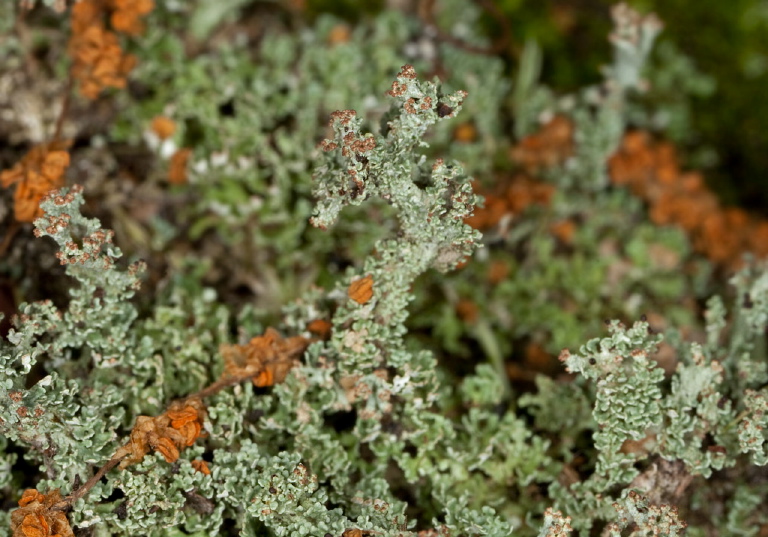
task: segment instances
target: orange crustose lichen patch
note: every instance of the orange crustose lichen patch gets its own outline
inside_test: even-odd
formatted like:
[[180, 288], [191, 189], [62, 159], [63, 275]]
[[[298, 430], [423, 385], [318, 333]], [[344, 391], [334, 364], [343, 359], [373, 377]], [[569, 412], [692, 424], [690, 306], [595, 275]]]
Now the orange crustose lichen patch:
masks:
[[116, 35], [100, 27], [93, 26], [71, 41], [70, 52], [74, 60], [72, 67], [73, 77], [78, 81], [81, 95], [90, 99], [95, 99], [106, 87], [123, 88], [126, 84], [126, 76], [135, 65], [136, 61], [132, 55], [124, 54], [118, 43]]
[[58, 189], [64, 185], [64, 179], [63, 175], [70, 162], [70, 156], [66, 150], [69, 142], [54, 142], [33, 147], [13, 168], [0, 172], [0, 184], [6, 188], [15, 184], [16, 188], [14, 196], [14, 214], [17, 221], [22, 222], [31, 222], [42, 215], [42, 211], [39, 206], [40, 200], [51, 190]]
[[11, 530], [14, 537], [74, 537], [74, 534], [63, 511], [50, 509], [62, 500], [58, 488], [44, 495], [33, 489], [27, 489], [19, 501], [19, 508], [11, 513]]
[[250, 378], [255, 386], [260, 387], [270, 386], [284, 381], [290, 371], [297, 363], [297, 359], [306, 349], [310, 342], [309, 339], [299, 336], [284, 338], [274, 329], [268, 328], [263, 335], [252, 338], [249, 343], [242, 345], [221, 345], [220, 350], [224, 363], [224, 369], [223, 378]]
[[348, 297], [359, 304], [364, 304], [371, 300], [373, 296], [373, 286], [374, 282], [372, 276], [366, 276], [354, 281], [348, 286]]
[[274, 374], [274, 368], [266, 367], [252, 379], [254, 386], [259, 387], [266, 387], [274, 385], [275, 381]]
[[476, 193], [484, 196], [484, 205], [481, 207], [476, 207], [473, 214], [465, 218], [464, 222], [474, 228], [480, 230], [488, 229], [497, 225], [505, 215], [509, 214], [509, 209], [504, 199], [490, 193], [483, 193], [478, 183], [473, 181], [473, 188]]
[[82, 0], [73, 4], [70, 24], [73, 35], [79, 35], [83, 33], [90, 27], [100, 25], [103, 19], [105, 7], [104, 2], [99, 0]]
[[177, 401], [171, 404], [166, 412], [157, 417], [145, 416], [139, 416], [132, 430], [129, 442], [115, 452], [114, 458], [123, 458], [119, 467], [124, 468], [141, 460], [149, 451], [155, 451], [161, 454], [167, 462], [172, 463], [178, 459], [183, 448], [193, 445], [197, 438], [204, 436], [202, 430], [206, 413], [205, 407], [200, 399], [193, 398]]

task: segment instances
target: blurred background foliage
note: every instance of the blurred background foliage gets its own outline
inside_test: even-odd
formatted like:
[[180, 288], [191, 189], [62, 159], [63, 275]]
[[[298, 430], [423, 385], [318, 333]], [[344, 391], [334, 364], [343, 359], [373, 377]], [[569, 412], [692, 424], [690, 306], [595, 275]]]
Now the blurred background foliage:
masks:
[[[735, 204], [768, 214], [768, 180], [763, 172], [768, 166], [768, 129], [768, 101], [765, 97], [765, 89], [768, 84], [768, 3], [764, 0], [628, 0], [628, 4], [644, 12], [655, 12], [666, 25], [654, 53], [657, 61], [672, 43], [692, 61], [698, 71], [710, 78], [711, 86], [693, 97], [692, 104], [696, 111], [685, 139], [678, 140], [695, 158], [696, 166], [706, 165], [710, 184], [728, 204]], [[512, 37], [509, 49], [503, 52], [511, 66], [516, 64], [526, 41], [535, 40], [541, 48], [543, 60], [541, 82], [560, 91], [569, 91], [600, 80], [600, 65], [605, 64], [610, 48], [604, 37], [610, 30], [609, 7], [616, 2], [609, 0], [493, 0], [476, 2], [487, 7], [482, 20], [487, 36], [498, 38], [507, 31]], [[382, 2], [361, 2], [326, 0], [306, 0], [306, 11], [311, 17], [328, 11], [354, 22], [367, 13], [385, 8]]]
[[[641, 0], [628, 2], [646, 12], [655, 11], [666, 27], [645, 71], [650, 91], [631, 95], [624, 107], [604, 106], [601, 67], [611, 62], [609, 0], [380, 0], [368, 2], [349, 0], [157, 0], [144, 34], [124, 44], [139, 60], [124, 89], [110, 90], [93, 102], [74, 99], [62, 130], [73, 142], [67, 181], [85, 185], [87, 215], [98, 217], [130, 259], [145, 258], [149, 269], [139, 300], [143, 317], [175, 296], [202, 296], [237, 313], [239, 321], [223, 328], [243, 339], [279, 322], [282, 308], [300, 296], [317, 295], [360, 266], [378, 238], [396, 233], [391, 208], [382, 203], [346, 209], [335, 229], [325, 233], [306, 224], [312, 210], [312, 175], [332, 110], [355, 108], [370, 131], [386, 123], [386, 89], [404, 62], [412, 63], [422, 79], [442, 78], [447, 90], [466, 89], [469, 95], [458, 117], [428, 132], [425, 156], [460, 160], [486, 201], [471, 224], [483, 231], [483, 247], [464, 267], [448, 275], [426, 273], [414, 283], [408, 345], [434, 350], [449, 388], [475, 373], [498, 379], [509, 404], [511, 388], [531, 392], [549, 376], [568, 387], [557, 353], [603, 333], [606, 319], [648, 320], [655, 331], [677, 327], [685, 338], [704, 340], [703, 309], [705, 298], [723, 290], [748, 241], [734, 230], [768, 244], [768, 221], [759, 235], [753, 217], [724, 211], [713, 198], [705, 198], [706, 212], [687, 207], [696, 224], [712, 216], [712, 234], [695, 236], [668, 215], [681, 204], [659, 211], [659, 197], [638, 193], [631, 182], [639, 176], [649, 190], [694, 179], [689, 169], [699, 170], [724, 205], [768, 213], [766, 133], [768, 106], [762, 97], [768, 72], [768, 1], [760, 0], [713, 1]], [[58, 0], [40, 0], [24, 21], [8, 1], [0, 6], [0, 136], [0, 169], [7, 169], [49, 135], [66, 86], [68, 18], [50, 9]], [[36, 240], [24, 224], [0, 260], [0, 307], [10, 315], [21, 302], [51, 297], [57, 307], [66, 305], [69, 286], [48, 242]], [[166, 116], [174, 122], [176, 132], [164, 141], [151, 132], [154, 119]], [[718, 260], [707, 254], [710, 236], [736, 245]], [[169, 170], [178, 151], [188, 152], [182, 181], [171, 181]], [[624, 153], [624, 179], [619, 180], [605, 161], [617, 148]], [[0, 237], [12, 237], [12, 214], [0, 201]], [[678, 362], [669, 345], [655, 357], [669, 374]], [[580, 438], [583, 422], [572, 435], [552, 435], [554, 444]], [[184, 319], [185, 308], [176, 303], [180, 322], [194, 326], [195, 316]]]

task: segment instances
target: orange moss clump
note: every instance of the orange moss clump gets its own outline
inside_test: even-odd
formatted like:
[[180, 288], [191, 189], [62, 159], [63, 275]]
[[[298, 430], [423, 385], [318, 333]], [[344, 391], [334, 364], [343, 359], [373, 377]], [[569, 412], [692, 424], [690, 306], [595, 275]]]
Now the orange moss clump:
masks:
[[17, 221], [22, 222], [31, 222], [43, 215], [39, 205], [41, 199], [50, 191], [64, 186], [64, 179], [63, 175], [70, 162], [70, 156], [66, 150], [69, 142], [53, 142], [33, 147], [13, 168], [0, 172], [0, 183], [3, 187], [7, 188], [15, 184], [16, 188], [14, 196], [14, 214]]
[[74, 537], [74, 534], [63, 511], [54, 511], [50, 509], [62, 499], [58, 488], [46, 494], [39, 493], [36, 489], [27, 489], [18, 503], [20, 507], [11, 513], [11, 528], [13, 537]]
[[505, 192], [507, 205], [515, 213], [519, 213], [531, 205], [548, 205], [556, 189], [553, 185], [541, 182], [525, 176], [519, 176], [509, 184]]
[[157, 417], [145, 416], [139, 416], [132, 430], [129, 442], [115, 452], [114, 458], [122, 458], [120, 468], [125, 468], [130, 465], [139, 462], [150, 451], [155, 451], [161, 454], [167, 462], [172, 463], [178, 459], [183, 448], [193, 445], [197, 438], [204, 436], [202, 430], [206, 413], [205, 407], [200, 399], [192, 398], [171, 403], [166, 412]]
[[684, 172], [680, 170], [675, 149], [670, 143], [653, 141], [648, 133], [637, 131], [625, 134], [621, 147], [608, 163], [612, 181], [616, 184], [625, 185], [636, 195], [650, 204], [650, 220], [659, 225], [675, 225], [681, 227], [689, 236], [695, 250], [705, 255], [714, 263], [732, 269], [740, 265], [742, 252], [751, 252], [760, 258], [768, 255], [768, 222], [751, 216], [741, 209], [734, 208], [726, 209], [721, 206], [715, 194], [708, 190], [701, 175], [695, 172]]
[[68, 48], [72, 60], [71, 75], [79, 84], [80, 95], [93, 100], [107, 87], [122, 88], [126, 86], [126, 77], [136, 64], [136, 58], [122, 50], [116, 33], [107, 29], [104, 22], [108, 14], [114, 30], [135, 36], [144, 30], [139, 19], [154, 8], [153, 0], [82, 0], [73, 6], [71, 22], [72, 33]]
[[290, 371], [297, 363], [296, 359], [305, 351], [310, 342], [307, 338], [299, 336], [284, 338], [274, 329], [268, 328], [262, 336], [252, 338], [248, 344], [242, 345], [221, 345], [220, 350], [224, 363], [223, 379], [234, 378], [250, 378], [255, 386], [260, 387], [270, 386], [284, 381]]

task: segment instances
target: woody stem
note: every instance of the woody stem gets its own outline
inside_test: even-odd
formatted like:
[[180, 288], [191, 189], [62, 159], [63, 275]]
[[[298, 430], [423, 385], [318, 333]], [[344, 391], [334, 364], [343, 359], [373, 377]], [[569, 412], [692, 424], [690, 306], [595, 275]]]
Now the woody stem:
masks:
[[65, 118], [68, 113], [70, 104], [73, 85], [73, 78], [70, 73], [67, 80], [67, 86], [64, 95], [60, 112], [57, 119], [52, 139], [54, 142], [60, 138]]
[[[85, 496], [107, 473], [118, 465], [124, 457], [114, 457], [105, 464], [82, 486], [58, 503], [51, 507], [51, 510], [60, 511], [66, 511], [79, 499]], [[201, 399], [214, 394], [228, 387], [236, 385], [252, 377], [252, 375], [241, 377], [230, 377], [219, 380], [206, 388], [188, 397]]]
[[19, 224], [15, 219], [10, 225], [3, 240], [0, 244], [0, 256], [2, 256], [11, 244], [13, 238], [17, 232], [20, 228]]
[[113, 458], [101, 467], [86, 483], [64, 499], [51, 507], [51, 510], [62, 511], [66, 510], [79, 499], [85, 496], [101, 479], [105, 475], [112, 469], [119, 464], [123, 457], [116, 457], [118, 458]]
[[213, 395], [226, 388], [237, 385], [247, 380], [251, 379], [253, 375], [227, 377], [220, 379], [209, 386], [185, 398], [197, 398], [202, 399]]

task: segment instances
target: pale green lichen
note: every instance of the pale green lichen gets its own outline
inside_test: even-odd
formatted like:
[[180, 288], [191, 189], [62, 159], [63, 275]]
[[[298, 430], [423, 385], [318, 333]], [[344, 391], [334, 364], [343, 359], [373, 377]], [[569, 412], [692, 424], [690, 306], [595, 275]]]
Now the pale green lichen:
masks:
[[[689, 343], [673, 328], [657, 335], [646, 322], [609, 324], [609, 334], [561, 356], [576, 378], [536, 377], [534, 392], [522, 396], [512, 391], [499, 367], [515, 339], [530, 337], [554, 348], [577, 345], [595, 333], [605, 311], [636, 319], [643, 310], [662, 309], [670, 325], [694, 325], [691, 314], [675, 301], [702, 290], [680, 267], [692, 250], [680, 231], [648, 225], [640, 202], [607, 185], [606, 158], [615, 150], [632, 112], [632, 93], [643, 87], [642, 67], [659, 25], [654, 19], [619, 10], [615, 60], [602, 87], [560, 99], [536, 84], [536, 47], [528, 45], [512, 97], [499, 60], [479, 58], [440, 44], [444, 62], [453, 67], [451, 83], [471, 93], [445, 91], [439, 82], [421, 82], [410, 67], [402, 68], [388, 101], [381, 90], [412, 38], [413, 19], [390, 11], [363, 25], [333, 51], [324, 45], [335, 19], [322, 17], [298, 38], [267, 34], [256, 63], [242, 39], [188, 62], [180, 39], [153, 24], [137, 47], [145, 57], [135, 73], [138, 80], [164, 82], [115, 129], [119, 138], [136, 141], [140, 124], [167, 108], [177, 114], [183, 139], [197, 136], [186, 234], [196, 240], [215, 230], [228, 252], [262, 272], [272, 298], [234, 314], [199, 280], [215, 261], [172, 259], [178, 272], [162, 281], [149, 305], [135, 298], [142, 264], [120, 268], [120, 252], [97, 221], [80, 216], [81, 192], [74, 188], [48, 200], [37, 229], [57, 242], [73, 287], [67, 302], [22, 305], [15, 329], [0, 346], [0, 487], [17, 497], [19, 449], [27, 463], [40, 467], [38, 489], [59, 487], [67, 494], [122, 446], [138, 414], [159, 414], [170, 401], [200, 389], [220, 377], [218, 345], [258, 336], [285, 296], [301, 296], [284, 307], [280, 330], [308, 336], [307, 324], [320, 318], [333, 323], [329, 340], [314, 341], [285, 382], [265, 392], [239, 385], [209, 398], [206, 436], [171, 465], [156, 453], [124, 471], [112, 471], [72, 508], [71, 522], [98, 535], [338, 535], [354, 527], [376, 535], [411, 536], [428, 527], [450, 535], [563, 535], [601, 530], [611, 535], [679, 534], [684, 525], [674, 507], [690, 484], [690, 508], [705, 513], [714, 494], [726, 513], [710, 527], [750, 536], [766, 520], [760, 509], [767, 490], [751, 466], [768, 463], [765, 327], [768, 322], [768, 270], [753, 262], [734, 276], [736, 300], [709, 299], [701, 343]], [[482, 271], [491, 254], [476, 252], [480, 236], [463, 222], [479, 200], [470, 187], [469, 171], [489, 171], [505, 143], [497, 110], [511, 98], [520, 135], [557, 113], [569, 115], [576, 123], [575, 154], [545, 177], [560, 188], [549, 208], [521, 216], [508, 236], [491, 233], [485, 242], [512, 264], [512, 275], [479, 302], [499, 317], [467, 330], [450, 310], [422, 323], [449, 351], [467, 345], [458, 332], [466, 329], [481, 347], [468, 353], [478, 367], [458, 381], [409, 331], [409, 311], [421, 284], [433, 277], [450, 293], [480, 294], [471, 265], [451, 281], [444, 274], [473, 253]], [[479, 141], [449, 151], [459, 161], [433, 160], [451, 142], [453, 118], [461, 111], [475, 121]], [[349, 255], [349, 267], [324, 273], [331, 290], [309, 286], [320, 266], [297, 278], [294, 267], [321, 263], [330, 249]], [[562, 218], [584, 219], [568, 256], [543, 228]], [[346, 105], [360, 110], [335, 113], [319, 164], [317, 116]], [[158, 220], [147, 228], [158, 251], [177, 236], [171, 223]], [[348, 296], [349, 284], [367, 276], [373, 280], [373, 298], [360, 304]], [[678, 369], [665, 372], [655, 359], [662, 336], [672, 350]], [[728, 468], [733, 478], [724, 489], [706, 486], [714, 471]], [[460, 26], [478, 15], [471, 9], [463, 22], [448, 8], [439, 24]], [[208, 460], [211, 476], [193, 470], [191, 460]], [[311, 212], [316, 225], [337, 228], [326, 235], [305, 225]], [[658, 251], [676, 254], [673, 264], [658, 260]], [[218, 111], [223, 102], [237, 110], [231, 118]], [[161, 50], [169, 62], [150, 61]], [[313, 213], [310, 190], [319, 198]]]

